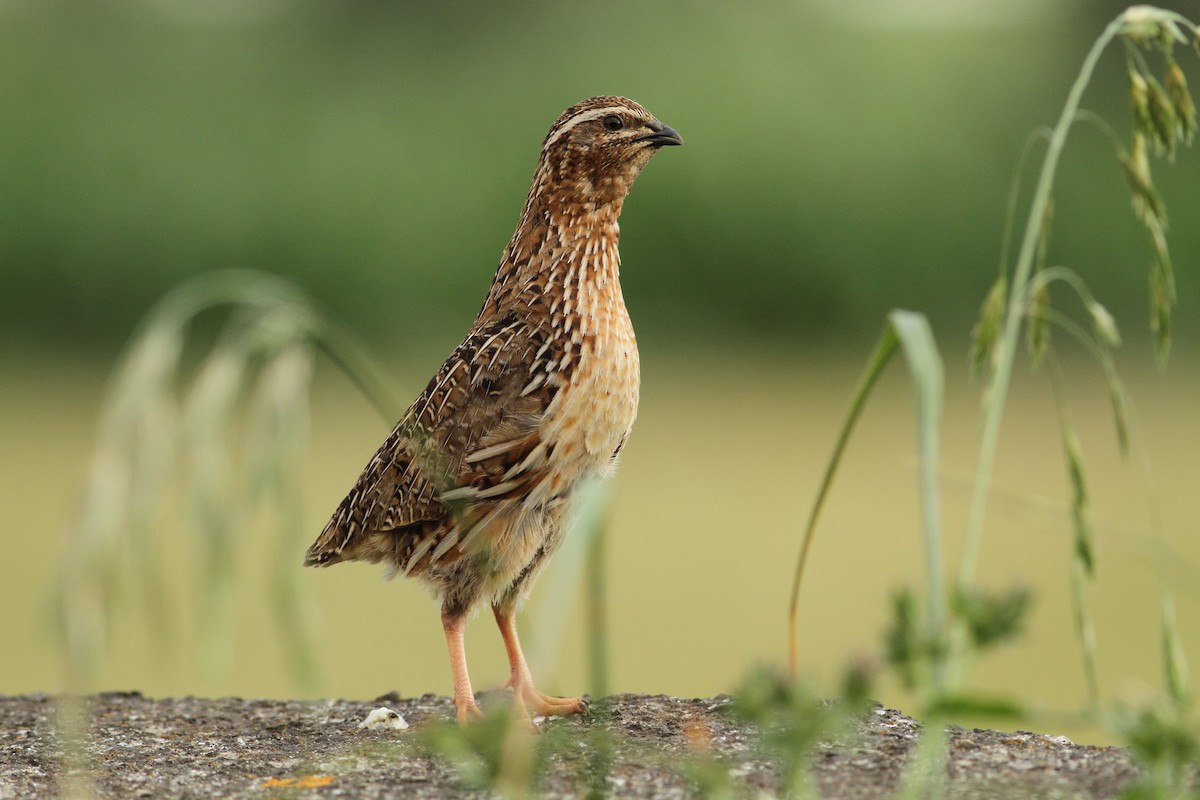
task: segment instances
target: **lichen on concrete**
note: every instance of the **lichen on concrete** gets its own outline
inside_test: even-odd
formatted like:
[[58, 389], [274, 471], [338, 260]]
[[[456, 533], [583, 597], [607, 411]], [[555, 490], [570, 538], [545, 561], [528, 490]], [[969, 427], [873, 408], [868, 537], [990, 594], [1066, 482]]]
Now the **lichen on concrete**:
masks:
[[[91, 724], [85, 747], [90, 764], [86, 777], [99, 798], [219, 798], [328, 797], [383, 798], [487, 797], [491, 794], [467, 783], [458, 769], [420, 744], [420, 731], [454, 716], [450, 700], [432, 695], [403, 699], [393, 695], [369, 701], [296, 701], [224, 699], [148, 699], [136, 693], [109, 693], [91, 698]], [[602, 779], [605, 792], [615, 797], [648, 798], [695, 797], [698, 791], [688, 766], [702, 761], [724, 773], [737, 793], [750, 798], [779, 792], [779, 772], [758, 746], [758, 733], [725, 712], [730, 698], [685, 699], [662, 696], [616, 695], [601, 716], [542, 721], [542, 731], [578, 737], [577, 751], [552, 754], [536, 788], [543, 798], [585, 797], [592, 779], [579, 764], [590, 733], [604, 733], [612, 747]], [[1022, 732], [952, 729], [948, 733], [947, 794], [951, 798], [1016, 797], [1112, 798], [1138, 776], [1137, 768], [1125, 749], [1079, 746], [1063, 738]], [[896, 711], [878, 708], [859, 721], [855, 735], [822, 745], [814, 756], [812, 777], [823, 797], [884, 798], [894, 795], [921, 731], [919, 724]], [[54, 698], [44, 695], [0, 696], [0, 798], [55, 797], [62, 793], [64, 757]], [[358, 724], [381, 703], [397, 711], [413, 726], [407, 730], [361, 730]]]

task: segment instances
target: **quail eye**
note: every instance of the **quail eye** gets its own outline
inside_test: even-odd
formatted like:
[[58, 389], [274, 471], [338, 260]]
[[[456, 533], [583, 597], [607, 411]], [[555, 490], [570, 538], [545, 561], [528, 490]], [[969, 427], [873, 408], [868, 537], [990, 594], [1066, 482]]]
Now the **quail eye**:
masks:
[[616, 115], [609, 115], [604, 118], [603, 123], [604, 128], [609, 131], [614, 131], [621, 130], [624, 126], [624, 122], [620, 116]]

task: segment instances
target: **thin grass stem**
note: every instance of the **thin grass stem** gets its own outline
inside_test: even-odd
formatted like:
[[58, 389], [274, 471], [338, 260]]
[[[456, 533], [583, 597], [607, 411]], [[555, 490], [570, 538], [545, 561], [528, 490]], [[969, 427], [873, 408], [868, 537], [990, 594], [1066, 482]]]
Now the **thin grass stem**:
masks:
[[1076, 119], [1082, 96], [1091, 78], [1100, 55], [1122, 28], [1125, 19], [1123, 13], [1108, 24], [1087, 55], [1050, 139], [1038, 180], [1017, 261], [992, 381], [988, 387], [979, 458], [968, 516], [958, 579], [960, 587], [972, 585], [977, 568], [992, 472], [994, 467], [1006, 396], [1016, 353], [1030, 277], [1033, 268], [1042, 226], [1059, 160], [1071, 126]]
[[827, 464], [813, 506], [810, 511], [802, 537], [802, 543], [793, 578], [788, 616], [789, 638], [789, 675], [794, 681], [797, 677], [798, 663], [798, 632], [797, 619], [800, 587], [818, 521], [852, 432], [876, 383], [899, 346], [899, 341], [893, 326], [889, 323], [884, 329], [853, 394], [851, 404], [838, 435], [831, 458]]
[[607, 573], [605, 560], [608, 525], [608, 512], [606, 508], [595, 532], [586, 560], [584, 577], [590, 681], [593, 700], [602, 702], [609, 695], [609, 642], [607, 620]]

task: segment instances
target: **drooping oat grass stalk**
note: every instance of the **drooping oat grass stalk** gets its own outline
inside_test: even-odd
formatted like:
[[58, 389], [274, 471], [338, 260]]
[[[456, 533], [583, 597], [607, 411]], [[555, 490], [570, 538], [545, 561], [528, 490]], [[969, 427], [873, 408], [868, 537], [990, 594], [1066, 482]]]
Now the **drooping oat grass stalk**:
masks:
[[1080, 73], [1072, 87], [1058, 123], [1051, 132], [1011, 283], [1002, 274], [1002, 287], [1009, 286], [1008, 302], [995, 310], [1003, 320], [994, 348], [984, 348], [992, 351], [992, 372], [987, 394], [980, 455], [975, 479], [958, 579], [960, 585], [972, 585], [976, 568], [988, 493], [1003, 414], [1005, 397], [1015, 357], [1017, 341], [1026, 310], [1026, 300], [1037, 247], [1040, 240], [1059, 158], [1081, 102], [1083, 94], [1101, 54], [1124, 24], [1123, 15], [1109, 24], [1086, 56]]
[[[305, 641], [303, 608], [295, 588], [296, 559], [287, 554], [295, 550], [301, 499], [296, 471], [308, 424], [308, 401], [314, 351], [326, 351], [391, 422], [400, 407], [380, 373], [349, 337], [319, 315], [297, 289], [286, 281], [260, 273], [238, 271], [208, 274], [183, 285], [165, 297], [141, 325], [114, 372], [103, 411], [81, 513], [69, 541], [56, 596], [69, 688], [78, 693], [92, 689], [118, 609], [140, 599], [159, 642], [167, 646], [165, 567], [158, 554], [164, 530], [179, 527], [196, 534], [202, 564], [195, 577], [202, 590], [199, 618], [203, 676], [210, 681], [228, 666], [235, 546], [242, 535], [276, 536], [278, 555], [270, 578], [271, 598], [292, 669], [301, 683], [311, 688], [316, 670]], [[196, 346], [190, 342], [198, 318], [211, 316], [219, 308], [227, 313], [224, 324], [194, 370], [187, 368]], [[276, 526], [246, 534], [246, 526], [266, 516]]]
[[1138, 5], [1125, 11], [1108, 25], [1087, 54], [1055, 127], [1051, 131], [1011, 279], [1004, 271], [993, 292], [1001, 297], [1007, 288], [1007, 300], [1003, 304], [987, 303], [976, 336], [975, 351], [989, 353], [992, 367], [986, 395], [981, 445], [958, 577], [959, 585], [971, 585], [976, 571], [993, 465], [1021, 326], [1036, 308], [1040, 293], [1051, 280], [1066, 280], [1074, 287], [1093, 318], [1098, 336], [1109, 341], [1116, 335], [1111, 317], [1092, 297], [1077, 274], [1059, 267], [1052, 276], [1039, 276], [1035, 271], [1039, 249], [1044, 247], [1047, 219], [1058, 162], [1073, 124], [1081, 118], [1096, 119], [1080, 109], [1082, 97], [1102, 52], [1119, 36], [1128, 44], [1160, 48], [1167, 62], [1172, 90], [1168, 93], [1156, 81], [1146, 82], [1149, 69], [1139, 54], [1129, 62], [1135, 123], [1134, 143], [1129, 154], [1120, 155], [1131, 189], [1135, 213], [1146, 227], [1156, 256], [1151, 269], [1151, 320], [1161, 361], [1169, 349], [1170, 311], [1176, 294], [1165, 237], [1166, 221], [1164, 205], [1151, 180], [1145, 151], [1149, 140], [1160, 153], [1173, 154], [1176, 141], [1191, 142], [1196, 126], [1195, 114], [1182, 72], [1170, 54], [1176, 43], [1189, 44], [1180, 27], [1187, 29], [1195, 42], [1197, 26], [1177, 13]]
[[[1110, 313], [1094, 298], [1079, 274], [1064, 267], [1044, 267], [1052, 189], [1059, 158], [1073, 123], [1082, 119], [1092, 122], [1114, 141], [1117, 137], [1108, 125], [1079, 106], [1101, 52], [1118, 36], [1125, 44], [1134, 122], [1133, 142], [1128, 153], [1118, 145], [1118, 156], [1130, 187], [1134, 212], [1147, 230], [1154, 255], [1150, 270], [1151, 327], [1156, 339], [1156, 358], [1164, 364], [1169, 349], [1171, 309], [1175, 301], [1174, 276], [1166, 240], [1166, 209], [1151, 179], [1147, 151], [1173, 159], [1177, 143], [1191, 144], [1196, 128], [1196, 114], [1183, 73], [1173, 55], [1176, 45], [1195, 46], [1199, 39], [1196, 25], [1178, 14], [1148, 6], [1131, 7], [1109, 24], [1090, 50], [1049, 139], [1021, 246], [1010, 278], [1003, 263], [1001, 275], [987, 301], [975, 336], [973, 355], [978, 365], [986, 359], [991, 369], [985, 394], [983, 432], [958, 579], [960, 590], [973, 584], [1000, 428], [1021, 325], [1027, 325], [1027, 337], [1035, 364], [1045, 356], [1051, 323], [1077, 340], [1100, 363], [1108, 382], [1119, 446], [1123, 455], [1129, 451], [1129, 406], [1109, 352], [1121, 341]], [[1076, 633], [1080, 642], [1093, 708], [1099, 699], [1094, 636], [1083, 598], [1084, 586], [1095, 571], [1086, 512], [1086, 489], [1079, 443], [1071, 429], [1061, 385], [1055, 384], [1067, 466], [1072, 488], [1072, 519], [1075, 532], [1071, 578]], [[1049, 285], [1059, 281], [1073, 290], [1091, 319], [1090, 331], [1049, 306]], [[1163, 81], [1156, 80], [1141, 50], [1159, 51], [1164, 63]], [[1152, 506], [1152, 521], [1156, 539], [1160, 533]], [[961, 631], [952, 641], [961, 644]]]
[[1071, 486], [1071, 514], [1073, 534], [1073, 544], [1069, 583], [1073, 622], [1081, 651], [1087, 690], [1088, 712], [1099, 712], [1101, 702], [1097, 651], [1093, 624], [1085, 597], [1086, 585], [1095, 576], [1095, 561], [1092, 526], [1088, 512], [1089, 498], [1083, 464], [1082, 447], [1075, 431], [1066, 397], [1066, 386], [1057, 359], [1052, 359], [1050, 372], [1052, 389], [1058, 414], [1063, 449]]

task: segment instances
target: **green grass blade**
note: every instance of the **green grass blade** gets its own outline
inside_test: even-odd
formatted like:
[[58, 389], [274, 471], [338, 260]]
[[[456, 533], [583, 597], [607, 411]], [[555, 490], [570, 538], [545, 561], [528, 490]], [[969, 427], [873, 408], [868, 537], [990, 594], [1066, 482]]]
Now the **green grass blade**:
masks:
[[609, 692], [609, 642], [607, 618], [607, 603], [606, 536], [610, 505], [607, 494], [589, 498], [591, 507], [584, 510], [587, 515], [584, 530], [588, 531], [590, 539], [584, 577], [586, 626], [588, 641], [588, 655], [591, 693], [596, 701], [603, 703]]
[[584, 485], [573, 502], [576, 516], [571, 530], [540, 580], [538, 588], [523, 619], [521, 633], [526, 645], [526, 654], [535, 677], [542, 684], [553, 687], [561, 652], [557, 644], [562, 640], [568, 627], [574, 624], [572, 614], [576, 609], [581, 585], [590, 685], [593, 698], [599, 700], [609, 692], [609, 640], [606, 619], [606, 578], [603, 541], [610, 517], [612, 486], [609, 481], [593, 480]]
[[1161, 640], [1165, 682], [1168, 695], [1177, 707], [1184, 708], [1190, 704], [1190, 691], [1187, 662], [1177, 630], [1173, 600], [1171, 594], [1164, 589], [1161, 601]]
[[793, 580], [789, 610], [789, 673], [794, 681], [797, 673], [797, 615], [800, 586], [817, 523], [852, 432], [876, 383], [899, 346], [899, 340], [893, 326], [889, 323], [883, 330], [852, 397], [850, 407], [840, 430], [830, 459], [826, 466], [818, 492], [805, 526]]
[[1070, 588], [1073, 626], [1080, 646], [1087, 689], [1088, 711], [1095, 712], [1100, 710], [1100, 690], [1098, 656], [1094, 624], [1084, 595], [1086, 582], [1090, 577], [1089, 569], [1077, 551], [1072, 561], [1070, 575]]
[[943, 576], [939, 494], [938, 487], [938, 454], [940, 422], [944, 392], [944, 374], [943, 365], [927, 319], [923, 314], [895, 309], [888, 317], [904, 351], [912, 380], [917, 416], [917, 430], [919, 454], [919, 478], [923, 528], [925, 540], [929, 612], [928, 623], [933, 631], [941, 631], [945, 618], [945, 593], [943, 589]]
[[943, 393], [943, 365], [926, 318], [919, 313], [897, 310], [888, 314], [888, 321], [860, 379], [825, 471], [805, 527], [793, 582], [789, 615], [789, 670], [792, 677], [796, 677], [798, 647], [796, 622], [800, 586], [817, 523], [851, 434], [876, 383], [897, 350], [903, 348], [912, 378], [916, 402], [921, 474], [920, 483], [930, 585], [929, 624], [939, 631], [944, 618], [937, 472], [938, 431]]
[[311, 334], [314, 345], [324, 353], [352, 382], [377, 411], [385, 422], [390, 425], [402, 416], [405, 408], [400, 394], [378, 367], [376, 363], [362, 348], [356, 339], [339, 326], [327, 320], [316, 320]]

